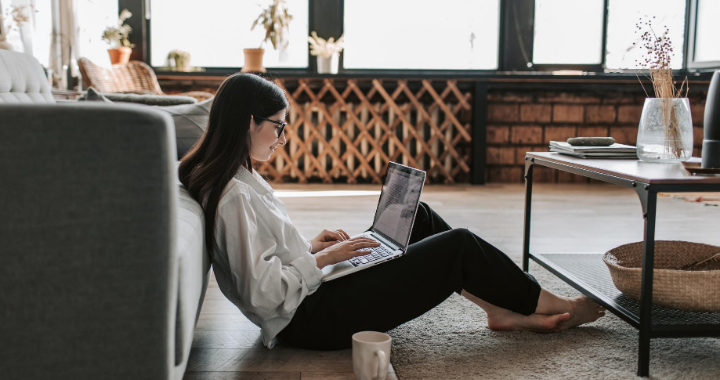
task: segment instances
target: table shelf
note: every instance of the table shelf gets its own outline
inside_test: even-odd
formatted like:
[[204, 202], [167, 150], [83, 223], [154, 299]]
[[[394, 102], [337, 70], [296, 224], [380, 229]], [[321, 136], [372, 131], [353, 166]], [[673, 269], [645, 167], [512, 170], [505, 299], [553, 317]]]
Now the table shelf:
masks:
[[[613, 283], [608, 268], [602, 260], [602, 254], [530, 254], [530, 258], [575, 288], [602, 305], [636, 328], [640, 328], [640, 306], [639, 302], [622, 294]], [[715, 337], [720, 336], [720, 313], [682, 311], [653, 305], [652, 310], [652, 337]]]

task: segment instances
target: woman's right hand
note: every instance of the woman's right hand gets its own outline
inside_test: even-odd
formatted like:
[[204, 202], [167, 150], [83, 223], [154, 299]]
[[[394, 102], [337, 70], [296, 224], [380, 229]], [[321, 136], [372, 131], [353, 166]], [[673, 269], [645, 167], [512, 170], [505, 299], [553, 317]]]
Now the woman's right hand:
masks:
[[335, 264], [349, 259], [358, 256], [369, 254], [371, 251], [364, 248], [377, 247], [381, 244], [375, 240], [363, 236], [359, 236], [335, 244], [319, 252], [314, 255], [316, 259], [318, 268], [322, 270], [325, 266]]

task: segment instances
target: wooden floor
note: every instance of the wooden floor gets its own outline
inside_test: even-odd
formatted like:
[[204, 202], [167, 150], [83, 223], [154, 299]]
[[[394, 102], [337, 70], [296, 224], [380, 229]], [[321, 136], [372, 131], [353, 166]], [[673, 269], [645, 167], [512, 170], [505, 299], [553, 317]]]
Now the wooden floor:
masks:
[[[217, 380], [244, 379], [296, 379], [308, 380], [353, 379], [351, 351], [319, 352], [294, 349], [280, 345], [272, 350], [264, 349], [260, 339], [260, 330], [242, 315], [220, 292], [212, 277], [197, 326], [185, 379], [213, 379]], [[531, 252], [603, 252], [621, 244], [642, 240], [643, 232], [642, 210], [634, 192], [616, 186], [601, 184], [579, 184], [545, 185], [534, 185]], [[522, 246], [524, 202], [524, 186], [514, 185], [432, 186], [425, 188], [422, 198], [454, 227], [465, 227], [481, 236], [519, 262]], [[360, 233], [371, 224], [378, 197], [379, 186], [278, 185], [275, 190], [285, 203], [291, 218], [305, 236], [311, 238], [324, 228], [333, 229], [342, 228], [351, 235]], [[668, 197], [659, 197], [656, 239], [687, 240], [720, 245], [720, 235], [716, 232], [720, 214], [720, 207], [712, 207]], [[391, 373], [390, 379], [396, 379], [395, 373]]]

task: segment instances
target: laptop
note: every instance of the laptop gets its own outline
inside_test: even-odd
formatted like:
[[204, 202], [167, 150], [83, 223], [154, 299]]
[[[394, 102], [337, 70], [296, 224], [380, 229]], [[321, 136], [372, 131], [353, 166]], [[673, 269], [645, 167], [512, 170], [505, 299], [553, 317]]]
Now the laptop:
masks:
[[342, 262], [324, 267], [322, 281], [326, 282], [375, 266], [402, 256], [406, 253], [413, 225], [417, 212], [420, 197], [425, 181], [426, 175], [425, 171], [419, 170], [393, 162], [389, 162], [386, 179], [381, 192], [372, 227], [368, 231], [357, 236], [364, 236], [378, 241], [381, 245], [373, 248], [365, 248], [372, 252], [363, 256], [358, 256]]

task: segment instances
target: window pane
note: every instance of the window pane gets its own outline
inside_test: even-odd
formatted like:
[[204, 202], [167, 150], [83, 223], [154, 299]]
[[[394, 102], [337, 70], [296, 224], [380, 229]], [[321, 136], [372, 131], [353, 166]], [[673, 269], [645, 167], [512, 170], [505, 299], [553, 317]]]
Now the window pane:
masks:
[[[113, 25], [118, 21], [118, 1], [76, 0], [75, 5], [78, 35], [78, 40], [73, 48], [78, 57], [85, 57], [98, 64], [109, 66], [110, 62], [107, 50], [110, 46], [101, 39], [102, 32], [108, 25]], [[52, 7], [51, 0], [36, 0], [33, 5], [32, 20], [28, 26], [32, 35], [32, 54], [45, 67], [49, 67], [52, 39]], [[61, 36], [62, 49], [68, 50], [68, 38]]]
[[[104, 29], [108, 26], [116, 25], [119, 17], [118, 2], [114, 1], [78, 0], [77, 5], [78, 36], [79, 40], [78, 46], [79, 57], [85, 57], [95, 63], [106, 66], [110, 66], [110, 59], [107, 51], [111, 46], [101, 39]], [[134, 15], [131, 17], [140, 17], [140, 15]]]
[[717, 19], [720, 14], [720, 2], [716, 0], [700, 0], [698, 5], [695, 56], [695, 61], [720, 61], [720, 43], [718, 43], [718, 36], [720, 36], [720, 24]]
[[[244, 61], [243, 48], [259, 48], [266, 32], [261, 26], [257, 26], [254, 31], [250, 31], [253, 22], [265, 7], [271, 4], [271, 0], [244, 1], [230, 0], [152, 0], [151, 5], [151, 66], [165, 66], [167, 54], [172, 50], [179, 49], [191, 53], [191, 65], [202, 67], [241, 67]], [[265, 52], [263, 63], [265, 67], [308, 67], [308, 0], [287, 0], [288, 11], [293, 17], [289, 30], [289, 45], [287, 51], [287, 61], [281, 63], [279, 51], [273, 50], [271, 43], [264, 44]]]
[[34, 28], [32, 32], [33, 56], [45, 67], [49, 67], [49, 63], [50, 49], [52, 37], [52, 12], [50, 0], [38, 0], [35, 4], [34, 20], [33, 22]]
[[499, 0], [447, 0], [418, 3], [401, 0], [344, 0], [344, 32], [345, 38], [344, 67], [350, 69], [448, 69], [452, 70], [497, 69], [498, 56]]
[[533, 52], [533, 62], [537, 64], [601, 64], [603, 21], [603, 0], [535, 0], [535, 25]]
[[669, 30], [669, 36], [674, 48], [674, 55], [671, 60], [671, 68], [676, 69], [682, 68], [684, 31], [685, 25], [685, 0], [610, 0], [609, 4], [606, 66], [610, 69], [640, 69], [646, 66], [634, 62], [643, 60], [646, 55], [646, 49], [640, 49], [642, 31], [637, 29], [636, 25], [641, 17], [645, 20], [652, 19], [654, 32], [658, 35], [665, 32], [665, 25]]

